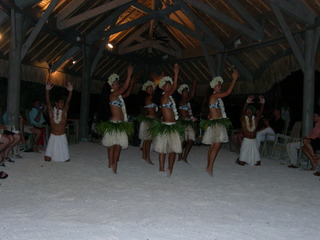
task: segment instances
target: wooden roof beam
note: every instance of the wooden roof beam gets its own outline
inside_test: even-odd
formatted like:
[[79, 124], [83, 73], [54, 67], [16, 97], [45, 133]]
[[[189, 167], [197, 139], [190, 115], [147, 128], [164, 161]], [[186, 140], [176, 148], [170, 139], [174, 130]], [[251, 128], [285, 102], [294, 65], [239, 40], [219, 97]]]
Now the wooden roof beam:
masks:
[[72, 48], [68, 50], [66, 54], [65, 54], [61, 57], [55, 62], [52, 64], [51, 68], [52, 72], [54, 72], [63, 64], [68, 60], [82, 48], [78, 46], [73, 46]]
[[306, 5], [305, 1], [297, 0], [284, 1], [282, 0], [266, 0], [270, 3], [271, 7], [274, 5], [280, 8], [291, 15], [299, 19], [305, 23], [311, 25], [315, 23], [316, 17], [316, 16], [310, 8]]
[[57, 21], [58, 22], [60, 22], [66, 18], [82, 5], [86, 0], [76, 0], [72, 1], [65, 7], [56, 15]]
[[20, 8], [24, 8], [28, 6], [36, 4], [42, 0], [15, 0], [15, 4]]
[[260, 33], [261, 37], [262, 40], [264, 35], [263, 30], [263, 28], [257, 20], [247, 11], [239, 1], [240, 0], [227, 0], [227, 2], [233, 6], [235, 10], [236, 11], [245, 19], [248, 24], [250, 24], [257, 33]]
[[164, 17], [166, 15], [176, 11], [180, 9], [176, 6], [172, 6], [163, 10], [156, 11], [152, 11], [147, 15], [131, 21], [120, 25], [118, 25], [105, 31], [101, 34], [102, 36], [111, 35], [128, 29], [144, 23], [153, 19], [160, 19]]
[[47, 9], [44, 11], [42, 16], [38, 21], [28, 38], [23, 45], [21, 51], [21, 62], [29, 49], [33, 43], [40, 32], [42, 28], [46, 22], [52, 12], [57, 4], [60, 0], [52, 0], [49, 5]]
[[305, 65], [304, 54], [299, 47], [292, 34], [289, 27], [285, 21], [284, 17], [281, 12], [279, 7], [276, 5], [272, 3], [271, 2], [271, 6], [276, 17], [285, 35], [288, 42], [302, 69], [304, 69]]
[[6, 20], [8, 19], [8, 16], [6, 12], [1, 9], [0, 10], [0, 25]]
[[134, 0], [115, 0], [111, 2], [108, 2], [98, 7], [92, 9], [73, 17], [69, 19], [65, 19], [60, 22], [57, 23], [58, 28], [61, 30], [68, 28], [82, 22], [104, 13], [122, 6], [123, 5], [131, 2]]
[[261, 35], [261, 31], [258, 32], [247, 27], [224, 14], [208, 5], [199, 1], [193, 0], [182, 0], [185, 2], [193, 6], [206, 13], [212, 17], [226, 24], [232, 28], [237, 30], [241, 32], [247, 36], [256, 40], [261, 40], [263, 36]]

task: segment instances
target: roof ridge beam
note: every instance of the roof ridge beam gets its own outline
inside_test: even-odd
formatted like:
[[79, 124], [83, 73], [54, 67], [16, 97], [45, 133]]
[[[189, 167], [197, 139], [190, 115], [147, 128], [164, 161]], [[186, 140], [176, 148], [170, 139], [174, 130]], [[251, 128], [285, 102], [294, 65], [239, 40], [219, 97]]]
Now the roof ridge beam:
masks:
[[156, 11], [152, 11], [147, 15], [133, 20], [123, 24], [119, 25], [116, 26], [107, 30], [102, 33], [102, 36], [108, 35], [110, 34], [111, 35], [130, 28], [137, 26], [140, 24], [144, 23], [153, 19], [159, 19], [163, 18], [166, 14], [169, 14], [178, 10], [179, 8], [176, 6], [172, 6], [174, 7], [170, 7], [163, 10]]
[[249, 28], [235, 20], [206, 4], [198, 1], [192, 0], [182, 0], [185, 2], [193, 6], [222, 22], [228, 25], [228, 26], [241, 32], [247, 36], [256, 40], [261, 40], [261, 33], [260, 31], [258, 32]]
[[78, 15], [70, 18], [69, 19], [65, 19], [60, 22], [57, 23], [58, 28], [61, 30], [68, 28], [82, 22], [101, 14], [122, 6], [123, 5], [131, 2], [134, 0], [115, 0], [111, 2], [108, 2], [98, 7], [96, 7]]

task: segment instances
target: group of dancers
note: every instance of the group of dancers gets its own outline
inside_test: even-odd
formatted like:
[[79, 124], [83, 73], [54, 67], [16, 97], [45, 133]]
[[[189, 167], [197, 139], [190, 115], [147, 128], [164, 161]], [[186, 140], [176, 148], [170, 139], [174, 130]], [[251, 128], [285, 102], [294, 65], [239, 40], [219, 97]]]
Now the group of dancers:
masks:
[[[191, 88], [185, 84], [178, 86], [179, 65], [175, 63], [173, 78], [166, 76], [162, 77], [157, 87], [153, 82], [149, 80], [143, 84], [142, 89], [146, 94], [144, 101], [144, 113], [138, 118], [140, 122], [139, 131], [139, 137], [142, 142], [142, 158], [148, 163], [153, 164], [150, 155], [151, 143], [155, 152], [159, 153], [159, 171], [166, 172], [169, 178], [172, 173], [177, 153], [179, 160], [187, 162], [187, 158], [190, 151], [195, 140], [195, 135], [194, 124], [197, 119], [193, 116], [190, 101], [194, 96], [196, 89], [196, 81], [193, 81]], [[125, 104], [123, 98], [129, 95], [134, 83], [132, 76], [133, 72], [133, 66], [129, 66], [127, 72], [127, 77], [121, 88], [119, 82], [119, 76], [115, 73], [109, 76], [105, 93], [105, 99], [108, 103], [110, 120], [105, 122], [100, 122], [97, 126], [97, 130], [103, 134], [102, 144], [107, 147], [108, 151], [109, 168], [116, 174], [121, 149], [128, 148], [128, 136], [134, 132], [133, 125], [128, 121]], [[227, 90], [222, 92], [223, 79], [220, 77], [214, 77], [210, 83], [211, 93], [208, 105], [209, 110], [208, 119], [201, 120], [200, 125], [205, 131], [202, 141], [203, 144], [210, 145], [207, 158], [206, 172], [213, 177], [213, 167], [218, 153], [223, 143], [228, 142], [228, 138], [227, 129], [231, 126], [231, 122], [226, 115], [222, 98], [230, 95], [239, 76], [238, 70], [233, 69], [231, 76], [232, 80]], [[176, 102], [172, 96], [177, 91], [181, 96], [180, 100]], [[168, 158], [168, 165], [165, 170], [166, 155]], [[161, 95], [157, 94], [160, 89]]]

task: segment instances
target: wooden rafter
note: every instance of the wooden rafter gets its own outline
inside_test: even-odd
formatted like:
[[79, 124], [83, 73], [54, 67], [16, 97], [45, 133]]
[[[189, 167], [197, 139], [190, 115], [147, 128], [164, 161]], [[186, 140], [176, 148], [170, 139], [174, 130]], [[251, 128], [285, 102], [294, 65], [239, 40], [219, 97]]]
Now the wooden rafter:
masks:
[[114, 9], [122, 6], [133, 1], [134, 0], [115, 0], [111, 2], [108, 2], [100, 6], [93, 9], [87, 11], [71, 18], [62, 20], [62, 21], [57, 23], [58, 28], [62, 30], [70, 27], [82, 22], [99, 15]]

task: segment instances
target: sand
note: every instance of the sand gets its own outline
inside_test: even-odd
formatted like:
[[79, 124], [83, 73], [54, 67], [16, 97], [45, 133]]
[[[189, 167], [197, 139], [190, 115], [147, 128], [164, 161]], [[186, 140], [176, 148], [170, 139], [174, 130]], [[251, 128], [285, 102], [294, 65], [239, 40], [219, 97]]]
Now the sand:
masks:
[[314, 176], [311, 172], [300, 169], [290, 169], [274, 160], [262, 158], [262, 165], [258, 167], [239, 166], [234, 163], [237, 155], [226, 149], [221, 149], [215, 164], [214, 178], [205, 173], [207, 146], [193, 146], [189, 156], [189, 165], [183, 162], [176, 162], [171, 178], [167, 178], [166, 174], [158, 171], [158, 155], [153, 152], [151, 156], [156, 165], [150, 165], [141, 159], [140, 148], [131, 146], [122, 152], [118, 167], [118, 174], [114, 174], [107, 166], [107, 149], [100, 144], [88, 142], [70, 145], [71, 162], [65, 163], [43, 162], [43, 153], [23, 153], [23, 159], [15, 159], [16, 163], [6, 163], [7, 167], [1, 169], [9, 174], [8, 178], [0, 181], [0, 240], [44, 240], [93, 240], [108, 239], [156, 240], [165, 239], [238, 240], [319, 239], [320, 185], [319, 178]]

